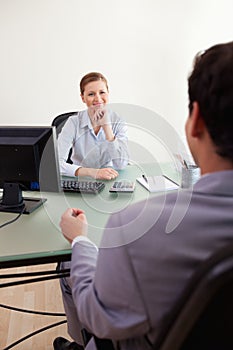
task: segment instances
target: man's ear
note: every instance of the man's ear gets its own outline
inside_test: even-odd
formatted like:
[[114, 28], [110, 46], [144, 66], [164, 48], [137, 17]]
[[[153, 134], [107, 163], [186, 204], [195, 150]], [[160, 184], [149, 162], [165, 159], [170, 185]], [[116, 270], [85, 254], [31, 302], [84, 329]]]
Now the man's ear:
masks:
[[205, 129], [205, 124], [201, 115], [199, 105], [197, 101], [193, 102], [193, 106], [192, 111], [190, 116], [191, 120], [190, 132], [192, 137], [198, 137], [202, 134]]

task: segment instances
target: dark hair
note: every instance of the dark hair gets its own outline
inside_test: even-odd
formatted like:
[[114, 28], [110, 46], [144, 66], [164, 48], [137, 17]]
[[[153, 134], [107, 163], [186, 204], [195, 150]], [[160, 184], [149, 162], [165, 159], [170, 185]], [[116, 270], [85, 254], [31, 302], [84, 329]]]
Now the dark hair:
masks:
[[103, 80], [106, 85], [107, 91], [108, 89], [108, 84], [106, 79], [101, 73], [95, 72], [90, 72], [83, 77], [80, 82], [80, 91], [83, 96], [84, 90], [86, 85], [91, 82], [96, 81]]
[[198, 102], [201, 115], [209, 132], [210, 136], [217, 148], [217, 152], [220, 156], [228, 158], [233, 161], [233, 77], [233, 42], [215, 45], [204, 52], [200, 53], [195, 57], [193, 70], [188, 80], [189, 104], [189, 110], [192, 111], [192, 106], [194, 101]]

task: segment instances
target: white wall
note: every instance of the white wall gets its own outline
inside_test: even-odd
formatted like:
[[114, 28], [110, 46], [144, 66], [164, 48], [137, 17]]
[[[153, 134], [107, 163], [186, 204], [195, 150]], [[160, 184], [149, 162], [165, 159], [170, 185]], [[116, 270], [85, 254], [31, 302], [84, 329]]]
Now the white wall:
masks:
[[219, 42], [229, 41], [233, 39], [233, 27], [232, 22], [233, 4], [232, 0], [117, 0], [87, 0], [0, 0], [0, 112], [1, 124], [50, 124], [54, 116], [62, 112], [84, 108], [79, 96], [78, 86], [81, 76], [90, 71], [100, 71], [109, 79], [111, 103], [127, 103], [144, 107], [156, 112], [164, 118], [181, 134], [187, 114], [187, 75], [191, 68], [192, 60], [196, 52]]

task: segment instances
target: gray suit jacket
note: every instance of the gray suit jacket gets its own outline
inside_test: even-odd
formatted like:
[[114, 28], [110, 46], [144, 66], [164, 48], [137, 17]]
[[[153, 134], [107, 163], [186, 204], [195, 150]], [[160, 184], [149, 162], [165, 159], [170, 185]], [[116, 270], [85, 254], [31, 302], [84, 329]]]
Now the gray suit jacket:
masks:
[[193, 191], [183, 190], [165, 195], [153, 197], [146, 202], [141, 202], [129, 207], [125, 210], [111, 216], [104, 234], [102, 244], [98, 256], [95, 248], [89, 242], [79, 242], [74, 245], [72, 254], [71, 273], [73, 288], [73, 297], [76, 304], [79, 317], [86, 328], [100, 337], [109, 338], [119, 341], [121, 349], [150, 349], [171, 308], [174, 304], [198, 265], [217, 249], [233, 241], [233, 171], [223, 171], [203, 176], [195, 185]]

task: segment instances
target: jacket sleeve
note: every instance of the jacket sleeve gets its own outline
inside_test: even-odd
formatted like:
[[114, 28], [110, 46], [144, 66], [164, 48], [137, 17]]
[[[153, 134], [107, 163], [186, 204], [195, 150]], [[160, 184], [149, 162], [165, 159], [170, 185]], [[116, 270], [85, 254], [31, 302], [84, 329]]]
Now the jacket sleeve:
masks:
[[[118, 340], [125, 339], [129, 337], [137, 337], [144, 334], [149, 330], [149, 326], [142, 298], [140, 292], [127, 249], [125, 245], [109, 248], [101, 248], [97, 254], [96, 248], [89, 242], [79, 242], [74, 245], [72, 255], [71, 272], [73, 297], [79, 317], [87, 330], [101, 338], [109, 338]], [[109, 225], [117, 225], [112, 221], [117, 220], [117, 216], [113, 215], [109, 222]]]

